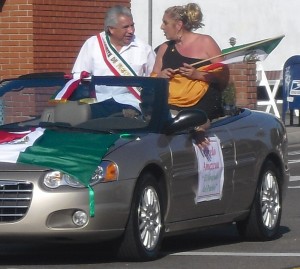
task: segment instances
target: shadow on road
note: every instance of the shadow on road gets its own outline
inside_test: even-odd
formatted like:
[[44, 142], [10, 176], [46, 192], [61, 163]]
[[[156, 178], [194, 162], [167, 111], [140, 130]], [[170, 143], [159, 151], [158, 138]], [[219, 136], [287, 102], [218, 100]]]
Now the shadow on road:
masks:
[[[15, 244], [1, 242], [0, 247], [0, 255], [1, 265], [63, 265], [94, 264], [103, 263], [101, 264], [119, 262], [113, 252], [112, 247], [109, 243], [95, 244], [53, 244], [29, 243]], [[224, 225], [203, 230], [183, 235], [179, 235], [166, 238], [163, 243], [161, 252], [163, 257], [167, 255], [179, 252], [184, 252], [205, 249], [219, 246], [232, 245], [243, 242], [236, 229], [235, 225]], [[290, 232], [288, 227], [282, 226], [280, 229], [280, 233], [277, 239]]]

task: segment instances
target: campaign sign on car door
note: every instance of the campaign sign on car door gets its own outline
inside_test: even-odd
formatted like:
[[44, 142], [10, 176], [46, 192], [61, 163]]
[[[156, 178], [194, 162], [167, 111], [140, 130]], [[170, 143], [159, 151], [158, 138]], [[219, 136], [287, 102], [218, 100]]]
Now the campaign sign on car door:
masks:
[[210, 137], [210, 144], [206, 148], [202, 149], [195, 145], [194, 146], [198, 160], [198, 190], [196, 198], [196, 202], [206, 201], [218, 199], [222, 199], [222, 192], [224, 180], [224, 166], [223, 157], [220, 144], [220, 140], [216, 137]]

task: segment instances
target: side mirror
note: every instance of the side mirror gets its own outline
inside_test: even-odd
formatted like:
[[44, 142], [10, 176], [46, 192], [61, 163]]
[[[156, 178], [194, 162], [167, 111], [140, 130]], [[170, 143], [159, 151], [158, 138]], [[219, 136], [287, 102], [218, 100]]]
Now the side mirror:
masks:
[[179, 112], [176, 116], [170, 120], [165, 129], [165, 133], [168, 134], [173, 134], [173, 133], [187, 130], [191, 130], [198, 126], [206, 123], [208, 119], [206, 114], [204, 111], [197, 109], [189, 109], [187, 110], [183, 110]]

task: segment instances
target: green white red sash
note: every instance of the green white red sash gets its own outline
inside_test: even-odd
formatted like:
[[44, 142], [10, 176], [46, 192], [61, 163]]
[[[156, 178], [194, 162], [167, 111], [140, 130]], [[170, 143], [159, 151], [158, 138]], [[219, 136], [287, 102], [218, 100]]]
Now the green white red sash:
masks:
[[[115, 49], [111, 44], [108, 36], [104, 32], [105, 37], [103, 37], [99, 34], [98, 33], [97, 37], [102, 55], [105, 62], [108, 67], [112, 72], [115, 76], [137, 76], [135, 72]], [[138, 88], [136, 87], [127, 87], [132, 94], [139, 100], [140, 100], [140, 92]]]
[[67, 102], [71, 96], [78, 87], [82, 80], [90, 77], [90, 74], [86, 71], [82, 71], [80, 75], [80, 78], [71, 78], [65, 85], [65, 86], [51, 97], [50, 102]]

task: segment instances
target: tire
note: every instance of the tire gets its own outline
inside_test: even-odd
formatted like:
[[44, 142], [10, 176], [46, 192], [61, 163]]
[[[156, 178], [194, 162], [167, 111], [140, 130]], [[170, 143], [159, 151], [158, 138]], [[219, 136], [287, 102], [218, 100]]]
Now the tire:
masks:
[[158, 256], [163, 235], [163, 220], [161, 192], [154, 176], [150, 173], [146, 173], [139, 178], [133, 197], [130, 215], [125, 231], [118, 248], [118, 258], [134, 261], [147, 261], [156, 259]]
[[237, 222], [237, 228], [240, 235], [244, 238], [250, 240], [257, 240], [264, 241], [273, 239], [277, 235], [279, 230], [282, 211], [282, 196], [280, 184], [279, 180], [280, 174], [276, 166], [271, 162], [267, 161], [263, 167], [259, 180], [254, 200], [251, 209], [250, 213], [247, 219], [242, 221]]

